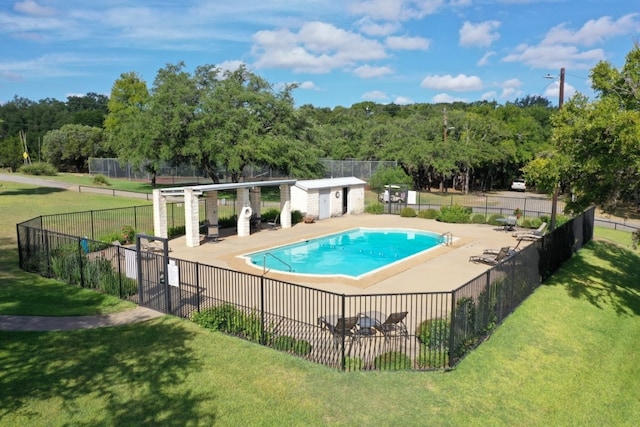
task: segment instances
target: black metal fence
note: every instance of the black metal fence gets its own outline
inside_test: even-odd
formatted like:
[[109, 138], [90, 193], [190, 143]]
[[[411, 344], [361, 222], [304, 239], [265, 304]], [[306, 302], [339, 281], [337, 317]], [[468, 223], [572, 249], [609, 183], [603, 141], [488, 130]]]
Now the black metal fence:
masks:
[[[368, 206], [379, 203], [383, 205], [383, 212], [388, 213], [398, 213], [403, 207], [410, 207], [418, 210], [439, 209], [443, 206], [452, 206], [457, 205], [471, 208], [473, 212], [488, 217], [492, 215], [507, 216], [514, 215], [517, 209], [522, 215], [523, 219], [537, 218], [551, 212], [551, 200], [541, 197], [510, 197], [476, 193], [463, 194], [457, 193], [433, 193], [415, 192], [414, 197], [409, 197], [411, 192], [407, 192], [401, 202], [391, 203], [385, 203], [382, 190], [368, 192], [365, 197], [365, 204]], [[564, 202], [558, 201], [558, 212], [562, 212], [565, 206]]]
[[170, 257], [166, 254], [132, 249], [78, 236], [95, 236], [128, 221], [143, 230], [151, 224], [151, 208], [146, 206], [115, 213], [97, 211], [38, 217], [17, 225], [20, 267], [25, 270], [123, 298], [165, 313], [193, 319], [200, 324], [306, 358], [312, 361], [343, 370], [430, 369], [450, 368], [482, 341], [525, 299], [593, 236], [594, 208], [586, 211], [486, 272], [451, 292], [439, 292], [354, 295], [337, 294], [296, 284]]

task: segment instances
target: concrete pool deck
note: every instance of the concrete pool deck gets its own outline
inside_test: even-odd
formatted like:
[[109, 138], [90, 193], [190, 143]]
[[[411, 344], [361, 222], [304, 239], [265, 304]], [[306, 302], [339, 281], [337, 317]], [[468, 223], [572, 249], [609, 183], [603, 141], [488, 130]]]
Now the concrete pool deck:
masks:
[[[310, 224], [299, 223], [288, 229], [264, 229], [249, 236], [225, 235], [223, 228], [220, 240], [205, 243], [195, 248], [188, 248], [184, 237], [170, 240], [171, 257], [259, 275], [263, 275], [263, 269], [248, 265], [240, 256], [249, 253], [358, 227], [404, 228], [431, 231], [439, 234], [451, 232], [454, 239], [450, 246], [442, 246], [359, 279], [336, 276], [324, 277], [267, 272], [265, 277], [299, 284], [338, 293], [351, 294], [368, 294], [449, 291], [455, 289], [486, 271], [490, 266], [468, 262], [471, 255], [481, 255], [484, 249], [496, 249], [506, 246], [515, 246], [518, 242], [511, 233], [503, 231], [501, 227], [473, 224], [453, 224], [418, 218], [405, 218], [395, 215], [380, 215], [361, 214], [330, 218]], [[522, 242], [521, 248], [530, 242]]]

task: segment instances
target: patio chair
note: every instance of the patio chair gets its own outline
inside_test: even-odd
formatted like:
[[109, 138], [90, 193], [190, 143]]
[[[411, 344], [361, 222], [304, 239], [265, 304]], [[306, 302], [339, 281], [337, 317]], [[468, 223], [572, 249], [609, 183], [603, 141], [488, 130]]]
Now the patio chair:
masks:
[[[500, 252], [501, 249], [486, 249], [483, 251], [483, 255], [492, 255], [497, 256]], [[521, 242], [521, 240], [519, 240], [517, 244], [513, 248], [509, 247], [508, 251], [509, 255], [512, 255], [519, 251], [519, 246]]]
[[279, 215], [281, 214], [277, 214], [273, 221], [268, 221], [267, 223], [270, 227], [270, 229], [275, 229], [279, 227], [278, 221], [279, 219]]
[[524, 236], [525, 239], [529, 238], [533, 238], [535, 240], [540, 237], [546, 232], [547, 224], [548, 223], [544, 222], [535, 230], [529, 230], [517, 232], [513, 232], [512, 236], [518, 238]]
[[357, 333], [357, 325], [359, 318], [358, 316], [344, 318], [340, 316], [334, 323], [331, 318], [331, 316], [326, 317], [321, 317], [318, 319], [320, 326], [327, 329], [332, 334], [334, 342], [334, 347], [338, 349], [343, 338], [350, 338], [352, 343], [360, 337]]
[[405, 340], [409, 338], [407, 329], [404, 320], [409, 313], [405, 311], [403, 312], [398, 312], [392, 313], [388, 316], [384, 322], [375, 322], [373, 327], [382, 333], [387, 341], [391, 336], [401, 336], [405, 337]]
[[496, 265], [503, 261], [510, 256], [510, 247], [508, 246], [500, 249], [496, 255], [489, 254], [485, 254], [476, 256], [472, 256], [469, 258], [469, 262], [473, 262], [475, 263], [479, 262], [491, 265]]

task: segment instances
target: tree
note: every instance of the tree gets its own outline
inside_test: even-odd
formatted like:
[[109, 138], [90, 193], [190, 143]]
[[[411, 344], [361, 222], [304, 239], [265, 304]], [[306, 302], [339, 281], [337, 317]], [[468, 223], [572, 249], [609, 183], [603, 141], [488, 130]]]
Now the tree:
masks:
[[583, 95], [577, 93], [552, 119], [554, 127], [553, 140], [560, 154], [561, 178], [570, 185], [573, 196], [566, 206], [566, 211], [577, 212], [594, 203], [609, 212], [633, 204], [637, 207], [640, 200], [640, 47], [637, 43], [626, 58], [625, 66], [619, 71], [607, 62], [599, 62], [590, 73], [594, 90], [597, 94], [596, 100], [591, 102]]
[[195, 159], [214, 181], [218, 182], [218, 167], [222, 166], [234, 182], [239, 181], [246, 166], [252, 164], [272, 167], [301, 176], [316, 177], [322, 169], [318, 159], [320, 152], [311, 142], [313, 138], [309, 124], [302, 115], [296, 114], [291, 93], [295, 86], [287, 85], [279, 92], [274, 92], [268, 82], [242, 67], [232, 71], [225, 71], [220, 78], [217, 68], [203, 65], [196, 70], [198, 108], [194, 120], [190, 123], [188, 140], [178, 152], [182, 156]]
[[87, 165], [88, 158], [90, 157], [103, 155], [104, 151], [103, 144], [103, 132], [101, 128], [80, 125], [68, 124], [57, 130], [47, 132], [43, 139], [43, 153], [45, 160], [54, 165], [58, 170], [62, 170], [78, 172], [85, 172], [88, 170]]
[[107, 145], [116, 155], [121, 160], [131, 162], [135, 167], [144, 168], [150, 173], [152, 186], [156, 185], [156, 178], [160, 162], [160, 152], [157, 148], [149, 128], [149, 115], [148, 111], [149, 93], [145, 82], [134, 72], [122, 73], [120, 78], [114, 82], [108, 104], [108, 114], [105, 119], [104, 125], [107, 136]]

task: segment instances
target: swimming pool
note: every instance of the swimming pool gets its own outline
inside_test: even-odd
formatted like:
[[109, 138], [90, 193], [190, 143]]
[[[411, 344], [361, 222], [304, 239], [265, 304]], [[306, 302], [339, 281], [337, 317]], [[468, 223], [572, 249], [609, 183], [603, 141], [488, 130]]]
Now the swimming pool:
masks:
[[446, 241], [440, 234], [418, 230], [400, 229], [357, 228], [342, 232], [248, 254], [243, 256], [250, 265], [280, 272], [310, 275], [338, 275], [356, 278], [376, 271], [441, 245]]

